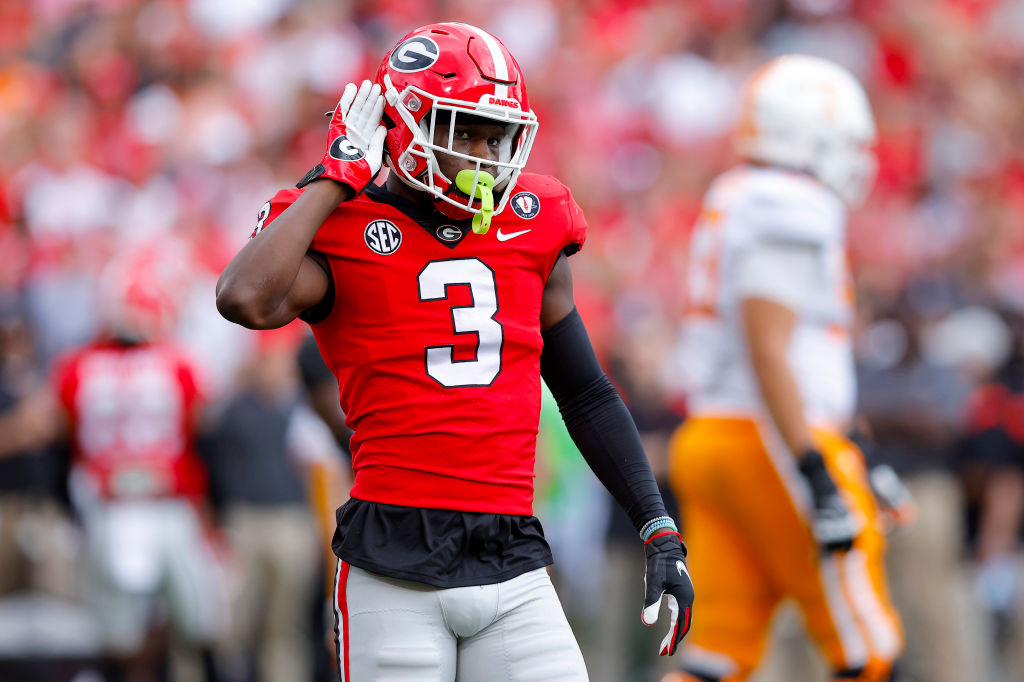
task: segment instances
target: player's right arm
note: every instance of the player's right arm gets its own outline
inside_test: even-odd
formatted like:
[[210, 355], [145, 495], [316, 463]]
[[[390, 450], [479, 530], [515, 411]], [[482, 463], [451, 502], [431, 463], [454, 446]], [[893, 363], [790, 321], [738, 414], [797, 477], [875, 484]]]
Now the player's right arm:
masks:
[[217, 283], [217, 306], [220, 313], [228, 320], [253, 329], [267, 329], [283, 326], [324, 299], [331, 283], [326, 270], [308, 251], [318, 229], [339, 204], [357, 195], [381, 169], [386, 128], [381, 124], [384, 100], [379, 87], [364, 80], [360, 87], [350, 83], [346, 88], [333, 114], [329, 130], [327, 150], [322, 160], [299, 184], [306, 190], [266, 228], [258, 232], [227, 266]]
[[749, 250], [738, 264], [737, 286], [743, 332], [752, 368], [764, 403], [778, 433], [789, 450], [796, 456], [798, 467], [809, 485], [812, 497], [812, 533], [825, 552], [850, 548], [861, 524], [850, 512], [814, 443], [797, 381], [790, 365], [788, 350], [798, 317], [817, 281], [815, 274], [820, 262], [820, 246], [812, 243], [767, 242], [758, 244]]
[[777, 430], [790, 452], [802, 454], [814, 446], [805, 416], [804, 407], [796, 379], [788, 363], [787, 350], [797, 319], [796, 313], [784, 304], [767, 298], [752, 296], [741, 301], [741, 313], [750, 361], [765, 405]]
[[327, 179], [321, 179], [314, 182], [275, 220], [245, 245], [223, 271], [217, 283], [217, 307], [222, 316], [231, 321], [252, 329], [268, 329], [281, 327], [321, 301], [328, 291], [329, 281], [327, 273], [307, 252], [319, 227], [339, 204], [353, 196], [352, 188]]

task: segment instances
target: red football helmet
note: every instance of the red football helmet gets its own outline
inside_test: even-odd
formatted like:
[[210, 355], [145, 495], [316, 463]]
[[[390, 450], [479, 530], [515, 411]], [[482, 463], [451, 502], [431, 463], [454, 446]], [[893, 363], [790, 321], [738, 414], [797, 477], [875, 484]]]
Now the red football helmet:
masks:
[[[439, 210], [453, 218], [463, 218], [480, 212], [479, 201], [475, 200], [476, 184], [468, 194], [457, 189], [452, 178], [444, 177], [438, 166], [435, 151], [475, 161], [477, 174], [485, 166], [496, 169], [494, 188], [502, 196], [494, 210], [495, 215], [504, 208], [519, 175], [526, 163], [538, 128], [538, 119], [530, 108], [521, 68], [508, 50], [497, 38], [483, 30], [468, 24], [449, 22], [423, 26], [407, 34], [384, 58], [375, 77], [386, 99], [384, 114], [388, 130], [386, 145], [388, 166], [406, 183], [433, 196]], [[452, 136], [443, 144], [434, 144], [434, 133], [439, 111], [448, 113], [452, 131], [459, 115], [488, 119], [506, 127], [507, 134], [497, 162], [452, 151]], [[449, 121], [448, 116], [442, 116], [442, 124]]]
[[164, 240], [161, 244], [132, 246], [117, 256], [102, 270], [98, 284], [101, 322], [105, 332], [113, 337], [137, 342], [156, 341], [164, 338], [172, 332], [180, 311], [183, 293], [188, 283], [188, 269], [184, 249], [172, 240]]

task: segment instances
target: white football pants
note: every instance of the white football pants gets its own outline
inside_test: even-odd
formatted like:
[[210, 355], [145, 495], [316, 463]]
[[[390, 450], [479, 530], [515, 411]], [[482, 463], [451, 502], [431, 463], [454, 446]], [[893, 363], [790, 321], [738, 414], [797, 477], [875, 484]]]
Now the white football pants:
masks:
[[334, 599], [341, 682], [586, 682], [588, 678], [583, 658], [546, 570], [542, 567], [498, 584], [443, 589], [420, 583], [383, 577], [339, 560]]
[[222, 569], [206, 537], [195, 507], [187, 500], [169, 498], [108, 502], [91, 508], [83, 514], [89, 559], [84, 584], [85, 601], [95, 610], [107, 649], [119, 654], [135, 653], [142, 644], [155, 610], [163, 605], [176, 631], [191, 644], [209, 643], [222, 625], [227, 605], [222, 582]]

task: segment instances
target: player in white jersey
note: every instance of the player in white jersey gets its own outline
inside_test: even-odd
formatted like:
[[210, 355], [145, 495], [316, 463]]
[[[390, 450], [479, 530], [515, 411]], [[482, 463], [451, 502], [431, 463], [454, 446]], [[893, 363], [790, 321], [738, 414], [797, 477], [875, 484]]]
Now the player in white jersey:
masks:
[[690, 281], [691, 310], [684, 327], [683, 354], [692, 414], [762, 416], [765, 407], [746, 341], [742, 305], [746, 299], [771, 293], [774, 300], [800, 315], [795, 316], [788, 357], [807, 417], [813, 423], [842, 428], [852, 417], [854, 395], [852, 354], [848, 329], [852, 316], [852, 294], [844, 249], [845, 209], [836, 195], [808, 176], [773, 167], [744, 165], [719, 176], [706, 197], [702, 217], [693, 236]]
[[693, 237], [687, 286], [691, 304], [684, 326], [682, 349], [691, 417], [673, 438], [671, 475], [693, 550], [692, 576], [701, 587], [702, 609], [696, 616], [684, 668], [675, 679], [731, 682], [747, 679], [760, 660], [775, 607], [791, 597], [802, 610], [806, 627], [838, 680], [886, 681], [903, 642], [900, 624], [890, 603], [881, 561], [884, 545], [861, 454], [842, 434], [849, 425], [856, 399], [850, 332], [854, 300], [845, 253], [846, 211], [861, 202], [874, 176], [874, 124], [866, 96], [854, 77], [836, 65], [813, 57], [785, 56], [768, 63], [747, 83], [738, 139], [745, 163], [721, 175], [709, 190]]

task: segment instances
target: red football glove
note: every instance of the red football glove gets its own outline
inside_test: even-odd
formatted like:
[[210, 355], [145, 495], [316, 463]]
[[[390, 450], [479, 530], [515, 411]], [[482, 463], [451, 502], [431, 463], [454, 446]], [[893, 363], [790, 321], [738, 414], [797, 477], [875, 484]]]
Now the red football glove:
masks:
[[382, 166], [384, 144], [387, 130], [381, 123], [381, 119], [385, 102], [379, 85], [364, 80], [358, 88], [353, 82], [347, 85], [331, 119], [328, 137], [328, 148], [321, 162], [296, 185], [300, 188], [319, 178], [326, 177], [348, 185], [357, 194], [372, 181]]

